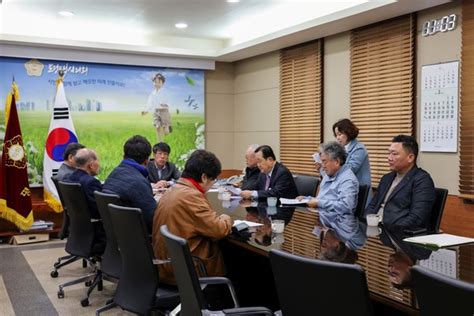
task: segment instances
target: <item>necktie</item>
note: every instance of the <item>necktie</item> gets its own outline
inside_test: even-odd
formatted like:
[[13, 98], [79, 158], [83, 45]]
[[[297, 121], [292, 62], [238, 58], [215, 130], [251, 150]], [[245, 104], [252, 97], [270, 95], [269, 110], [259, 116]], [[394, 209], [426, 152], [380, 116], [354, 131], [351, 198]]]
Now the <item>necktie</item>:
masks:
[[268, 190], [270, 185], [270, 176], [268, 175], [266, 175], [265, 190]]

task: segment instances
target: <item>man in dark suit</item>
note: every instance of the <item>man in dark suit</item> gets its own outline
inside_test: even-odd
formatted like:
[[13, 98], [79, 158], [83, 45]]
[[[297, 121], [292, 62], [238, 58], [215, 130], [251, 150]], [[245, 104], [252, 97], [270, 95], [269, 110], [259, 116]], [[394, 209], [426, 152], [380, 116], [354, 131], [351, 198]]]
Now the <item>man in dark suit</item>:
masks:
[[366, 214], [373, 214], [377, 213], [381, 215], [383, 225], [389, 229], [396, 230], [415, 230], [428, 228], [429, 223], [435, 198], [435, 192], [433, 180], [428, 173], [416, 165], [416, 160], [418, 153], [418, 145], [414, 137], [405, 135], [400, 135], [393, 138], [389, 151], [388, 161], [391, 172], [383, 176], [381, 180], [376, 193], [366, 209]]
[[[102, 185], [99, 180], [94, 177], [99, 173], [100, 164], [95, 151], [87, 148], [79, 149], [74, 157], [76, 169], [73, 173], [66, 175], [62, 181], [72, 183], [77, 183], [81, 184], [83, 190], [86, 198], [90, 215], [92, 220], [97, 220], [101, 218], [98, 209], [94, 193], [96, 191], [102, 191]], [[94, 231], [94, 247], [98, 252], [102, 252], [105, 248], [106, 238], [104, 229], [102, 225], [101, 221], [93, 221]]]
[[271, 147], [267, 145], [262, 145], [255, 150], [258, 166], [261, 172], [259, 176], [255, 190], [245, 190], [241, 192], [242, 198], [263, 198], [272, 197], [295, 198], [299, 195], [292, 174], [284, 165], [276, 161], [275, 156]]
[[154, 188], [158, 189], [162, 188], [166, 188], [173, 184], [180, 177], [181, 173], [174, 164], [168, 161], [171, 149], [169, 145], [163, 142], [161, 142], [154, 145], [153, 148], [154, 160], [148, 162], [147, 168], [148, 170], [148, 180], [152, 183]]

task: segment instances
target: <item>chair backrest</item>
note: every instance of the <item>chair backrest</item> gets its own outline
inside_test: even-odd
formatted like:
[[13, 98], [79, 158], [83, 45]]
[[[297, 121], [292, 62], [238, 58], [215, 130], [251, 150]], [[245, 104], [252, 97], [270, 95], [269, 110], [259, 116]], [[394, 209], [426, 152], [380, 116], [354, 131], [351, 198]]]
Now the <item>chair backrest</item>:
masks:
[[270, 259], [281, 308], [283, 315], [372, 315], [373, 313], [369, 297], [368, 287], [364, 270], [358, 265], [339, 263], [306, 258], [294, 255], [278, 250], [270, 250]]
[[91, 257], [94, 235], [94, 229], [91, 220], [90, 213], [84, 191], [80, 183], [68, 183], [59, 181], [58, 186], [64, 201], [64, 205], [67, 210], [70, 221], [69, 228], [69, 235], [67, 240], [65, 249], [70, 254], [86, 258]]
[[299, 195], [308, 196], [315, 196], [316, 194], [317, 188], [319, 184], [319, 180], [318, 178], [314, 176], [304, 175], [296, 175], [294, 179], [298, 192]]
[[368, 185], [359, 185], [358, 199], [356, 208], [355, 213], [355, 214], [358, 218], [362, 218], [364, 215], [365, 206], [366, 206], [370, 188]]
[[120, 206], [113, 204], [108, 204], [109, 212], [122, 260], [122, 269], [121, 274], [114, 297], [114, 302], [122, 308], [129, 311], [140, 314], [148, 314], [156, 299], [156, 292], [158, 288], [159, 276], [158, 268], [153, 263], [154, 257], [147, 231], [140, 209]]
[[99, 212], [105, 232], [107, 241], [105, 250], [103, 256], [102, 255], [101, 270], [106, 274], [115, 278], [119, 278], [121, 270], [121, 258], [114, 230], [110, 216], [108, 206], [108, 204], [122, 205], [122, 203], [119, 196], [115, 194], [111, 194], [95, 191], [94, 193]]
[[181, 300], [181, 315], [201, 315], [201, 310], [206, 309], [207, 305], [199, 283], [199, 280], [194, 265], [191, 253], [188, 246], [186, 239], [181, 238], [171, 233], [166, 225], [162, 225], [160, 228], [160, 232], [165, 241], [169, 257], [170, 257], [175, 277]]
[[429, 228], [430, 232], [438, 233], [446, 201], [448, 194], [448, 190], [443, 188], [435, 188], [435, 201], [433, 206], [432, 215], [430, 219], [430, 224]]
[[58, 235], [59, 239], [63, 239], [67, 237], [69, 232], [69, 218], [67, 214], [67, 210], [65, 206], [64, 200], [62, 196], [62, 194], [59, 188], [59, 181], [53, 176], [51, 179], [58, 193], [59, 198], [63, 208], [63, 220], [61, 228], [61, 230]]
[[412, 274], [414, 289], [418, 302], [421, 316], [428, 315], [455, 315], [460, 316], [467, 315], [471, 316], [474, 315], [474, 284], [454, 279], [429, 270], [423, 267], [417, 265], [412, 267]]

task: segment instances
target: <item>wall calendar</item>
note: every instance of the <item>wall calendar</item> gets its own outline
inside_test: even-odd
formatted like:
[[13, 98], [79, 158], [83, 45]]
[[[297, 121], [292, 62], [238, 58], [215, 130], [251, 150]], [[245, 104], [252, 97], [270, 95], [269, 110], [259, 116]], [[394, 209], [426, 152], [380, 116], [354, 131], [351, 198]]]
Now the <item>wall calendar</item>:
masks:
[[459, 61], [429, 65], [422, 66], [421, 89], [421, 121], [420, 144], [420, 150], [427, 152], [457, 152], [458, 126], [458, 117], [459, 65]]

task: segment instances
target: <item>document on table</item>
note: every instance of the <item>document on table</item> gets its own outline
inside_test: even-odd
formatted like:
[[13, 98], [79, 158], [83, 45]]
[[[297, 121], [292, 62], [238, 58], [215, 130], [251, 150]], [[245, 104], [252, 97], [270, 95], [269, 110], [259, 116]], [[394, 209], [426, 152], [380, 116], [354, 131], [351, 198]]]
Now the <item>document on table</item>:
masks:
[[448, 234], [430, 234], [432, 235], [427, 235], [405, 238], [404, 241], [411, 243], [423, 245], [432, 248], [439, 248], [453, 246], [470, 243], [474, 243], [474, 238], [470, 238], [459, 236]]
[[249, 227], [256, 227], [263, 226], [263, 224], [249, 221], [243, 220], [235, 220], [233, 226], [236, 226], [242, 223], [246, 224]]
[[300, 200], [301, 199], [294, 199], [280, 198], [280, 201], [282, 205], [295, 205], [306, 204], [312, 199], [309, 197], [304, 197], [304, 198]]
[[229, 186], [224, 187], [230, 192], [231, 192], [232, 195], [240, 195], [240, 194], [242, 190], [239, 188], [229, 185]]

